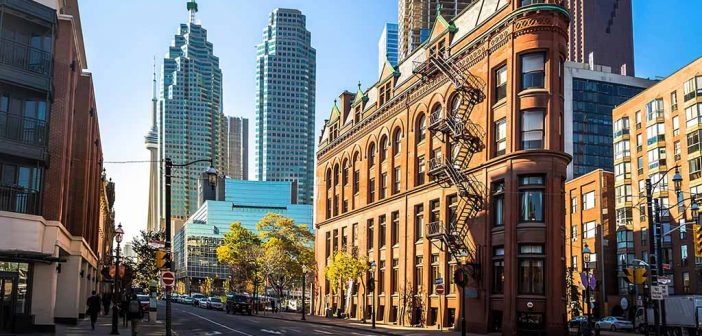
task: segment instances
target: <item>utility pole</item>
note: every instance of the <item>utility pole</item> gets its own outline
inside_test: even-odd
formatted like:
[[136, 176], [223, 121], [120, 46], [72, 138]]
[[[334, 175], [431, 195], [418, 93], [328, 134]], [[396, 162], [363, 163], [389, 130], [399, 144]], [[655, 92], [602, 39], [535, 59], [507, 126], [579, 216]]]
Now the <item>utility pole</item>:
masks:
[[[658, 270], [656, 265], [658, 260], [656, 245], [656, 233], [653, 215], [654, 215], [653, 209], [652, 186], [651, 179], [647, 178], [645, 181], [646, 197], [646, 205], [649, 242], [649, 259], [648, 261], [650, 266], [650, 280], [651, 284], [649, 287], [649, 292], [653, 291], [653, 286], [658, 286], [657, 279]], [[660, 320], [659, 315], [658, 302], [654, 302], [654, 324], [657, 336], [660, 335]]]
[[[169, 271], [173, 271], [173, 267], [171, 259], [171, 237], [172, 233], [171, 224], [171, 190], [172, 168], [173, 164], [171, 158], [165, 158], [165, 208], [165, 232], [164, 247], [168, 257], [168, 263], [167, 268]], [[166, 336], [172, 336], [172, 314], [171, 301], [172, 287], [165, 287], [166, 295]]]

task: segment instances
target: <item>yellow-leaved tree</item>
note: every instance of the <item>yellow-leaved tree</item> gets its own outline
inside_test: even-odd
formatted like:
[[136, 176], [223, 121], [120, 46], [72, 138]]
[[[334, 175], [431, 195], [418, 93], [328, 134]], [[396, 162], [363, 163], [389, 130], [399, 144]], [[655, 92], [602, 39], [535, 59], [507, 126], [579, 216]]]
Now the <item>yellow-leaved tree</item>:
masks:
[[345, 303], [344, 294], [348, 286], [350, 281], [357, 281], [367, 272], [369, 267], [367, 259], [365, 256], [358, 257], [346, 251], [334, 251], [331, 262], [327, 265], [324, 271], [325, 277], [329, 281], [333, 294], [339, 294], [339, 297], [342, 311], [345, 311]]

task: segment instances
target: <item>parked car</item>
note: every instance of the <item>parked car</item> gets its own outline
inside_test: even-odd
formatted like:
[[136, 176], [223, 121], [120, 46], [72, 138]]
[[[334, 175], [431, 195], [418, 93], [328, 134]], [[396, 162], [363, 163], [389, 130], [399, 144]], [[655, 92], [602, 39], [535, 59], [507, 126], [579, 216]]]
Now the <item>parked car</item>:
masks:
[[149, 295], [142, 294], [138, 294], [137, 297], [137, 298], [139, 301], [143, 312], [149, 312], [150, 304], [150, 299]]
[[193, 300], [192, 304], [197, 306], [198, 305], [199, 305], [200, 300], [203, 300], [207, 298], [206, 296], [200, 293], [194, 293], [190, 296]]
[[223, 310], [224, 310], [224, 305], [220, 298], [218, 297], [209, 297], [207, 303], [208, 301], [208, 309]]
[[197, 303], [192, 303], [195, 305], [199, 307], [200, 308], [204, 308], [209, 309], [209, 307], [208, 298], [198, 299]]
[[232, 294], [227, 295], [226, 306], [226, 313], [238, 313], [242, 314], [252, 315], [252, 310], [253, 305], [252, 298], [245, 294], [230, 293]]
[[585, 325], [587, 322], [587, 317], [585, 316], [579, 316], [575, 317], [569, 321], [568, 322], [568, 327], [571, 328], [578, 328], [581, 326]]
[[185, 304], [189, 304], [192, 305], [194, 301], [192, 297], [188, 296], [183, 296], [182, 299], [181, 303]]
[[632, 322], [623, 318], [624, 317], [607, 316], [596, 322], [595, 323], [595, 330], [609, 330], [613, 331], [622, 330], [633, 330], [634, 328]]

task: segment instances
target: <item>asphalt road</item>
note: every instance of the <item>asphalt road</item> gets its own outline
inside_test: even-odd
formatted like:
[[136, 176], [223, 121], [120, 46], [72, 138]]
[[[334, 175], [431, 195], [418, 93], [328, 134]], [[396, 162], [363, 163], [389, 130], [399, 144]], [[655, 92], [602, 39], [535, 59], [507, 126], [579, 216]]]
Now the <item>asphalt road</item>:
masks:
[[[281, 335], [303, 335], [307, 336], [316, 335], [340, 335], [371, 336], [376, 334], [329, 326], [259, 317], [255, 316], [234, 315], [219, 311], [209, 310], [188, 305], [173, 303], [172, 308], [173, 315], [172, 330], [180, 336], [185, 335], [201, 336], [218, 335], [262, 336]], [[165, 302], [159, 300], [159, 315], [165, 314]]]

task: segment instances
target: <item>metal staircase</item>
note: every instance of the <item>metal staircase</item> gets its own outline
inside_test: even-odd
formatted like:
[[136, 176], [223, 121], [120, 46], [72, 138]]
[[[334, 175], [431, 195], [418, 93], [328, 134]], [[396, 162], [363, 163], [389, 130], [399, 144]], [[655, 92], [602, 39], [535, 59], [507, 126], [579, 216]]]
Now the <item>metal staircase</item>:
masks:
[[453, 84], [460, 99], [459, 108], [435, 111], [429, 117], [429, 128], [437, 138], [449, 145], [450, 158], [439, 156], [432, 158], [429, 163], [429, 174], [444, 187], [457, 187], [458, 199], [455, 211], [446, 225], [440, 220], [427, 224], [427, 238], [440, 240], [446, 245], [450, 256], [457, 259], [465, 257], [465, 262], [472, 270], [474, 279], [478, 279], [479, 261], [479, 252], [470, 236], [470, 228], [469, 221], [477, 216], [478, 212], [485, 207], [485, 186], [471, 174], [467, 173], [472, 156], [486, 148], [483, 141], [485, 134], [481, 127], [470, 120], [470, 115], [475, 105], [483, 101], [485, 97], [480, 79], [471, 74], [467, 69], [463, 69], [452, 60], [442, 55], [435, 55], [420, 63], [415, 64], [414, 72], [427, 79], [442, 73]]

